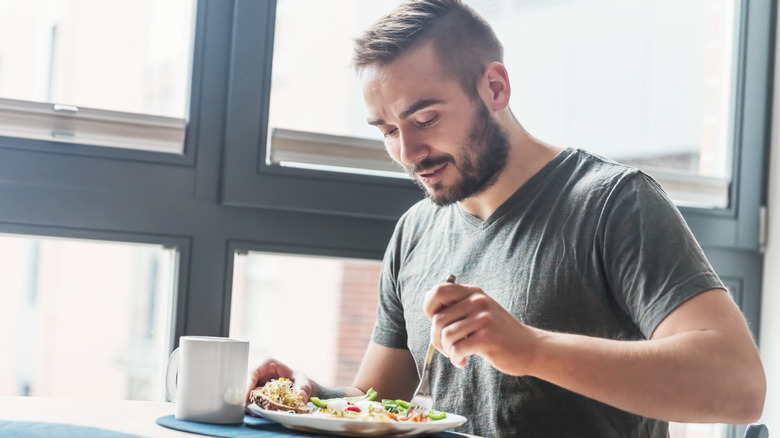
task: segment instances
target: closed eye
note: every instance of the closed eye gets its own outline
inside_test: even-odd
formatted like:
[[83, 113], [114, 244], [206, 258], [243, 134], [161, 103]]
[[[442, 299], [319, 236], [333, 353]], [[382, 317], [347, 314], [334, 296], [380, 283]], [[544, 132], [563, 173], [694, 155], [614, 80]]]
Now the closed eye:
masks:
[[420, 122], [417, 123], [418, 126], [422, 128], [430, 127], [431, 126], [437, 122], [439, 117], [437, 116], [436, 116], [426, 121]]

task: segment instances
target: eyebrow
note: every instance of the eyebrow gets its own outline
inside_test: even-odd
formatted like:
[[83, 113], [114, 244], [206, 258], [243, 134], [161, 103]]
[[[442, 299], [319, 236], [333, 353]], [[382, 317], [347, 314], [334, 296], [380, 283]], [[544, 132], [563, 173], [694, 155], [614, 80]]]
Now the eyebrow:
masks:
[[[444, 99], [421, 99], [416, 102], [401, 112], [400, 117], [402, 120], [407, 118], [418, 111], [419, 111], [430, 106], [444, 102]], [[374, 119], [376, 120], [369, 119], [368, 124], [373, 126], [384, 125], [385, 121], [382, 119]]]

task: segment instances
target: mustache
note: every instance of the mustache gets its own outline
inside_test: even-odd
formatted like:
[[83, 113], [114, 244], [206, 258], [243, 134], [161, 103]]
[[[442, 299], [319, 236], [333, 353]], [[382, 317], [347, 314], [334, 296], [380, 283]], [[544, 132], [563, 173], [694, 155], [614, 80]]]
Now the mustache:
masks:
[[455, 165], [454, 157], [448, 155], [443, 157], [426, 158], [408, 166], [403, 166], [406, 172], [411, 175], [415, 175], [424, 173], [428, 169], [429, 169], [448, 163]]

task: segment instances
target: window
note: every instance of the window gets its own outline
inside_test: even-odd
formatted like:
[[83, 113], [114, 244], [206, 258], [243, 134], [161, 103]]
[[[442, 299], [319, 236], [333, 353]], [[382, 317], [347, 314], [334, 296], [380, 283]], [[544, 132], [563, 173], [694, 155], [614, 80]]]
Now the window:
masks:
[[662, 0], [640, 0], [636, 1], [592, 0], [502, 2], [483, 0], [472, 2], [494, 26], [505, 47], [506, 61], [513, 85], [512, 108], [518, 118], [532, 134], [553, 144], [577, 147], [644, 169], [658, 180], [678, 205], [726, 208], [729, 204], [729, 187], [732, 170], [736, 44], [737, 3], [731, 0], [696, 0], [681, 2]]
[[0, 235], [0, 337], [0, 346], [9, 355], [0, 365], [0, 395], [90, 397], [108, 400], [117, 399], [158, 400], [162, 392], [163, 364], [170, 348], [173, 293], [176, 252], [156, 245]]
[[[384, 0], [367, 4], [358, 0], [342, 0], [335, 2], [320, 2], [308, 0], [282, 0], [277, 3], [269, 120], [270, 135], [267, 162], [285, 166], [306, 167], [315, 169], [371, 173], [386, 176], [402, 178], [406, 177], [384, 151], [382, 139], [375, 127], [368, 125], [360, 84], [351, 65], [352, 39], [396, 4], [399, 0]], [[302, 109], [300, 102], [307, 103]]]
[[250, 358], [275, 357], [295, 369], [301, 370], [321, 384], [332, 386], [350, 385], [356, 374], [369, 340], [376, 316], [380, 262], [376, 261], [249, 252], [235, 255], [232, 293], [230, 336], [251, 340]]
[[194, 0], [151, 1], [47, 0], [16, 1], [0, 0], [0, 135], [12, 137], [182, 154], [189, 108], [194, 12]]
[[[773, 69], [776, 5], [769, 1], [723, 0], [680, 2], [664, 0], [609, 1], [605, 0], [515, 1], [465, 0], [495, 23], [509, 54], [516, 51], [540, 64], [540, 72], [531, 72], [527, 66], [509, 67], [516, 96], [532, 102], [512, 101], [512, 108], [531, 133], [559, 145], [581, 147], [640, 167], [660, 181], [673, 198], [719, 274], [740, 289], [739, 303], [749, 322], [758, 320], [761, 263], [759, 213], [764, 197]], [[339, 11], [340, 25], [318, 27], [316, 16], [330, 17], [315, 0], [280, 0], [266, 3], [237, 3], [234, 43], [235, 60], [230, 79], [221, 202], [232, 207], [256, 207], [281, 211], [393, 222], [412, 203], [420, 198], [419, 190], [402, 179], [384, 177], [375, 170], [392, 171], [392, 165], [379, 152], [379, 137], [364, 125], [359, 85], [344, 83], [341, 76], [322, 81], [332, 71], [320, 64], [322, 51], [348, 60], [349, 54], [342, 52], [344, 28], [390, 8], [374, 6], [365, 14], [356, 1], [329, 2], [330, 9]], [[739, 436], [740, 427], [673, 425], [676, 435]], [[294, 95], [283, 78], [298, 77], [302, 89], [312, 83], [306, 94]], [[354, 121], [332, 119], [339, 111], [352, 112]], [[283, 120], [289, 104], [297, 111], [296, 120]], [[256, 78], [259, 85], [248, 84], [246, 78]], [[322, 172], [321, 164], [336, 172]]]
[[[387, 178], [386, 174], [397, 172], [380, 142], [344, 134], [349, 127], [367, 125], [362, 129], [371, 130], [356, 111], [364, 111], [361, 97], [347, 58], [351, 45], [342, 27], [356, 29], [380, 13], [375, 2], [308, 2], [278, 3], [281, 13], [289, 21], [276, 23], [277, 1], [258, 2], [238, 2], [232, 47], [233, 63], [229, 73], [224, 162], [227, 171], [222, 174], [222, 203], [232, 206], [248, 206], [304, 212], [314, 212], [394, 221], [406, 208], [423, 197], [421, 190], [405, 177]], [[274, 101], [281, 102], [285, 110], [268, 109], [274, 74], [278, 79], [276, 83], [287, 90], [275, 93]], [[275, 30], [283, 25], [291, 28], [290, 38], [274, 40]], [[276, 43], [291, 50], [278, 61], [272, 60]], [[338, 169], [362, 167], [358, 172], [321, 172], [322, 165]], [[318, 81], [320, 67], [329, 72], [340, 71], [346, 75], [324, 77]], [[321, 11], [339, 21], [322, 20], [307, 11]], [[285, 144], [276, 150], [266, 142], [268, 135]], [[321, 161], [319, 148], [333, 152], [332, 160]], [[287, 124], [296, 110], [304, 126]], [[269, 113], [275, 113], [280, 126], [268, 126]], [[290, 93], [294, 87], [303, 87], [314, 95]], [[291, 88], [284, 85], [300, 80], [300, 72], [307, 80]], [[332, 43], [328, 35], [341, 35], [341, 43]], [[326, 124], [337, 131], [319, 132]], [[334, 60], [326, 70], [322, 64], [325, 59]], [[347, 111], [357, 117], [339, 115], [339, 111]], [[318, 66], [298, 63], [310, 59]], [[335, 55], [330, 57], [317, 55], [322, 51]], [[321, 96], [333, 88], [338, 91]], [[299, 71], [286, 72], [289, 67]], [[366, 21], [352, 20], [356, 16]], [[319, 124], [318, 117], [326, 121]], [[311, 133], [305, 129], [318, 129]]]
[[672, 438], [717, 438], [726, 437], [726, 428], [724, 425], [714, 424], [686, 424], [672, 423], [669, 428], [670, 436]]
[[[736, 2], [729, 0], [697, 0], [685, 2], [647, 0], [624, 2], [609, 0], [528, 1], [474, 0], [468, 2], [492, 24], [504, 46], [513, 88], [512, 109], [531, 133], [556, 145], [578, 147], [645, 169], [658, 179], [679, 205], [727, 208], [732, 167], [734, 107]], [[405, 177], [383, 151], [381, 134], [364, 122], [367, 118], [358, 79], [350, 67], [352, 39], [399, 1], [389, 0], [369, 7], [353, 0], [343, 0], [338, 4], [308, 0], [281, 0], [277, 3], [273, 70], [270, 95], [268, 164]]]
[[[226, 336], [231, 332], [231, 300], [239, 289], [232, 286], [236, 251], [262, 255], [301, 254], [345, 260], [380, 260], [399, 214], [422, 197], [419, 189], [404, 179], [267, 165], [266, 140], [271, 134], [268, 122], [277, 1], [198, 0], [189, 68], [192, 86], [187, 85], [187, 135], [184, 155], [92, 146], [69, 142], [0, 136], [0, 233], [78, 238], [92, 242], [137, 242], [176, 253], [174, 304], [167, 311], [171, 320], [172, 344], [183, 334]], [[738, 65], [733, 75], [735, 123], [728, 209], [680, 208], [717, 271], [741, 287], [741, 305], [751, 324], [758, 324], [762, 256], [758, 250], [758, 206], [763, 202], [765, 149], [768, 142], [774, 31], [776, 4], [767, 0], [736, 1], [734, 55]], [[369, 15], [379, 10], [375, 3], [357, 0], [353, 6], [332, 7], [349, 17], [360, 8], [370, 8]], [[0, 23], [7, 17], [9, 9], [38, 3], [0, 0]], [[20, 67], [5, 54], [0, 57], [1, 80], [5, 85], [9, 70]], [[108, 314], [115, 306], [100, 301], [87, 309], [91, 316]], [[326, 143], [362, 136], [335, 132], [314, 135], [328, 135]], [[285, 135], [308, 137], [308, 128], [287, 125]], [[523, 5], [570, 2], [566, 0], [551, 2], [525, 0], [507, 3]], [[18, 363], [22, 355], [13, 349], [12, 360], [1, 361], [0, 367]], [[164, 362], [170, 350], [160, 349], [152, 360]], [[0, 37], [1, 44], [25, 44], [17, 38]], [[352, 93], [347, 98], [357, 100], [355, 108], [363, 107], [360, 96]], [[20, 87], [24, 78], [16, 78], [5, 86]], [[35, 15], [47, 16], [49, 9], [39, 6]], [[150, 111], [146, 116], [179, 119]], [[308, 95], [299, 108], [319, 98]], [[353, 123], [369, 130], [359, 115]], [[328, 44], [324, 43], [305, 53], [307, 57]], [[308, 29], [293, 22], [288, 23], [302, 33]], [[100, 348], [122, 343], [103, 340]], [[0, 318], [3, 333], [13, 333], [4, 327], [8, 320]], [[154, 2], [156, 7], [167, 7], [171, 2]], [[83, 111], [83, 103], [57, 102], [77, 106]], [[95, 108], [118, 114], [131, 114], [104, 108]], [[328, 32], [316, 36], [323, 42]], [[20, 385], [12, 380], [13, 392]], [[162, 261], [159, 272], [167, 272]], [[312, 117], [301, 113], [300, 120]]]
[[[724, 0], [698, 0], [686, 2], [639, 0], [630, 2], [566, 0], [553, 2], [473, 0], [469, 3], [495, 22], [505, 41], [510, 66], [517, 100], [511, 106], [535, 136], [563, 146], [581, 147], [640, 167], [660, 181], [678, 205], [702, 245], [756, 250], [761, 233], [757, 217], [763, 193], [740, 175], [764, 175], [771, 87], [773, 16], [771, 3]], [[311, 0], [282, 0], [268, 3], [236, 4], [241, 13], [236, 22], [235, 53], [239, 53], [230, 76], [225, 165], [228, 170], [222, 177], [224, 204], [393, 219], [421, 197], [420, 190], [404, 178], [388, 178], [375, 171], [392, 172], [393, 165], [379, 152], [378, 137], [369, 138], [361, 116], [358, 84], [344, 85], [342, 76], [330, 78], [330, 87], [312, 87], [308, 93], [327, 93], [332, 86], [341, 95], [324, 99], [292, 94], [284, 79], [295, 64], [301, 73], [318, 72], [298, 79], [318, 83], [328, 70], [306, 64], [311, 48], [289, 39], [275, 41], [278, 4], [280, 26], [297, 29], [301, 38], [319, 42], [316, 52], [334, 50], [332, 59], [346, 59], [350, 55], [336, 51], [343, 32], [324, 30], [315, 24], [297, 27], [298, 22], [307, 22], [307, 11], [319, 11]], [[361, 6], [342, 0], [342, 24], [333, 28], [352, 27], [352, 21], [368, 20], [377, 12], [362, 13]], [[326, 133], [316, 119], [331, 117], [323, 105], [354, 113], [356, 121], [351, 124], [330, 122]], [[297, 120], [282, 120], [288, 104], [295, 104]], [[508, 16], [525, 16], [526, 26], [510, 26]], [[540, 72], [530, 71], [529, 62], [519, 62], [518, 55], [535, 60]], [[310, 168], [321, 164], [339, 172], [288, 168], [292, 166]], [[257, 78], [263, 87], [249, 85], [245, 78]], [[540, 29], [540, 37], [528, 34], [529, 29]], [[350, 191], [350, 203], [339, 194]], [[360, 176], [350, 170], [361, 165]], [[275, 187], [273, 194], [261, 188]], [[615, 40], [627, 40], [631, 47]], [[297, 13], [284, 13], [290, 7]]]

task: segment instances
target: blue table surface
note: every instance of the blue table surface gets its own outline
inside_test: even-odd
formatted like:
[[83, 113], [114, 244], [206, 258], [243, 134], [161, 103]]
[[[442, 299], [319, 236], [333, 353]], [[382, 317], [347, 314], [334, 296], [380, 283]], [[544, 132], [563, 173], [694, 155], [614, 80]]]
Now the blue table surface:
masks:
[[[231, 425], [217, 425], [197, 423], [175, 419], [173, 415], [157, 418], [157, 424], [174, 429], [187, 432], [210, 436], [228, 438], [258, 437], [268, 438], [306, 437], [317, 438], [333, 438], [333, 435], [319, 434], [308, 432], [300, 432], [292, 430], [272, 421], [246, 415], [243, 424]], [[462, 435], [446, 432], [440, 432], [427, 436], [431, 438], [462, 438]]]
[[130, 434], [99, 428], [58, 423], [21, 421], [14, 421], [0, 420], [0, 437], [7, 438], [68, 438], [72, 437], [87, 438], [143, 438], [137, 435]]
[[[228, 425], [219, 425], [198, 423], [176, 419], [172, 414], [156, 418], [156, 423], [160, 426], [180, 431], [207, 436], [229, 438], [241, 438], [245, 437], [260, 438], [286, 438], [291, 437], [332, 438], [333, 435], [294, 431], [272, 421], [246, 415], [242, 424]], [[143, 438], [138, 435], [131, 434], [93, 427], [68, 424], [37, 421], [16, 421], [0, 420], [0, 437], [7, 438], [68, 438], [72, 437], [87, 438]], [[463, 435], [446, 432], [438, 432], [427, 436], [431, 438], [459, 438]]]

